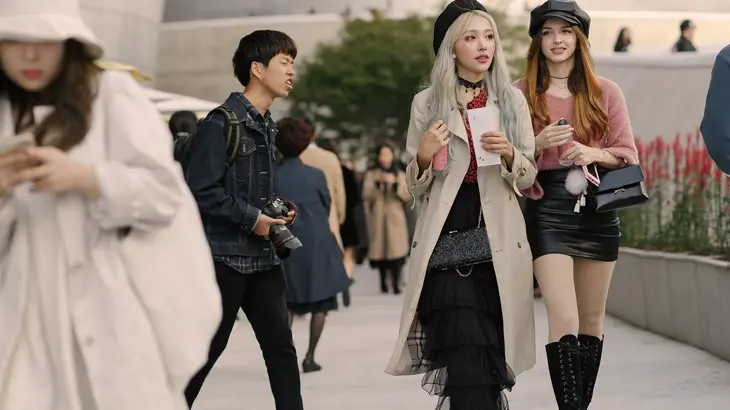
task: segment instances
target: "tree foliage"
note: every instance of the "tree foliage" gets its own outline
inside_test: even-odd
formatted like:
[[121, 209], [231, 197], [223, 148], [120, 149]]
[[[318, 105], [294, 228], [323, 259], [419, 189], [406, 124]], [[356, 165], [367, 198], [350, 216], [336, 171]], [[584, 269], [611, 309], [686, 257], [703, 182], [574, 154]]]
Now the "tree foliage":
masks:
[[[429, 75], [433, 61], [432, 37], [434, 18], [414, 16], [397, 20], [384, 18], [378, 11], [374, 11], [370, 20], [356, 19], [346, 20], [339, 44], [319, 44], [313, 58], [300, 66], [298, 82], [290, 95], [292, 115], [308, 115], [341, 138], [368, 138], [374, 140], [386, 137], [401, 143], [408, 126], [411, 101]], [[505, 51], [514, 69], [521, 72], [527, 28], [508, 24], [503, 14], [489, 11], [497, 22]]]

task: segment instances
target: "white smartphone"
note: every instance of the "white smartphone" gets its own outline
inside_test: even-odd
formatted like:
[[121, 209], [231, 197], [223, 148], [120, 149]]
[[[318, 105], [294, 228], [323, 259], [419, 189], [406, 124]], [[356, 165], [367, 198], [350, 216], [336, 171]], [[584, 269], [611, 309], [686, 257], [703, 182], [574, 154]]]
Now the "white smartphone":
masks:
[[8, 153], [13, 151], [25, 149], [35, 145], [35, 136], [31, 133], [24, 133], [19, 135], [11, 136], [0, 138], [0, 155]]

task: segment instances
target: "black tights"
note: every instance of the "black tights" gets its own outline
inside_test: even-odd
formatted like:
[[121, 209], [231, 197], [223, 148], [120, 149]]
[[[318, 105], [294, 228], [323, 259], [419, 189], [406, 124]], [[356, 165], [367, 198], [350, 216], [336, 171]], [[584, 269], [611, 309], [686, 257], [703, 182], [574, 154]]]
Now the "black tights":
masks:
[[390, 274], [392, 288], [394, 293], [397, 294], [401, 293], [400, 286], [400, 280], [401, 266], [393, 266], [383, 267], [379, 267], [380, 279], [381, 293], [388, 293], [389, 289], [388, 284], [388, 277]]
[[[309, 346], [304, 361], [307, 362], [313, 362], [316, 348], [321, 337], [326, 320], [326, 312], [315, 312], [311, 314], [310, 327], [310, 333]], [[290, 328], [293, 321], [294, 313], [290, 311]]]

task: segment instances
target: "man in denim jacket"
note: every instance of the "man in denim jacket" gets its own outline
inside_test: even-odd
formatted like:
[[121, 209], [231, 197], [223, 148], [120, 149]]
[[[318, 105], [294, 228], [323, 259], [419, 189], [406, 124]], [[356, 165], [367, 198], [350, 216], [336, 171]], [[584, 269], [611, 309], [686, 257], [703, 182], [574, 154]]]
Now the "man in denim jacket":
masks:
[[257, 337], [266, 365], [277, 410], [303, 410], [298, 364], [289, 323], [285, 296], [286, 288], [285, 277], [273, 245], [267, 238], [271, 225], [288, 222], [281, 219], [273, 219], [261, 213], [261, 208], [274, 197], [273, 184], [276, 126], [268, 110], [275, 99], [287, 96], [292, 87], [295, 74], [294, 63], [297, 51], [294, 41], [284, 33], [262, 29], [243, 37], [233, 57], [234, 74], [245, 88], [243, 92], [232, 92], [224, 104], [235, 112], [240, 124], [240, 143], [235, 161], [230, 167], [226, 163], [226, 119], [221, 113], [213, 113], [200, 123], [195, 136], [190, 142], [186, 172], [186, 180], [197, 202], [214, 258], [217, 278], [223, 301], [223, 316], [221, 324], [211, 344], [208, 362], [190, 382], [185, 393], [190, 407], [196, 398], [206, 377], [226, 346], [239, 309], [243, 309]]
[[727, 45], [717, 56], [713, 69], [706, 101], [704, 116], [700, 128], [709, 153], [720, 170], [730, 175], [730, 45]]

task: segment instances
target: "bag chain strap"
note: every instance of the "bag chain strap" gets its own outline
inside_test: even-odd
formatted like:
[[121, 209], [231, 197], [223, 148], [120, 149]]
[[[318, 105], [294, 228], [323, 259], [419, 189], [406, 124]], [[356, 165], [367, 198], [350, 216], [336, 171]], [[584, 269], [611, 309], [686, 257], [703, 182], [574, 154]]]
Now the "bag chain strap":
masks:
[[[462, 277], [466, 277], [470, 276], [473, 270], [473, 265], [469, 265], [469, 269], [468, 272], [464, 273], [461, 272], [459, 266], [455, 269], [458, 274]], [[480, 206], [478, 221], [477, 228], [480, 228], [481, 226], [483, 212], [481, 207]]]

